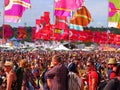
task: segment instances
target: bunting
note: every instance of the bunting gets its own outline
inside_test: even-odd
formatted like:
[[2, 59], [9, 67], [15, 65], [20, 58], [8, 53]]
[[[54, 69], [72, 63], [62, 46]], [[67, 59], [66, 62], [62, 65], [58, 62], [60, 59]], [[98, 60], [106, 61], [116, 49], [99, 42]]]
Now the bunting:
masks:
[[5, 22], [14, 22], [15, 23], [20, 22], [21, 19], [23, 14], [26, 9], [31, 7], [30, 2], [30, 0], [5, 0], [5, 6], [4, 19]]

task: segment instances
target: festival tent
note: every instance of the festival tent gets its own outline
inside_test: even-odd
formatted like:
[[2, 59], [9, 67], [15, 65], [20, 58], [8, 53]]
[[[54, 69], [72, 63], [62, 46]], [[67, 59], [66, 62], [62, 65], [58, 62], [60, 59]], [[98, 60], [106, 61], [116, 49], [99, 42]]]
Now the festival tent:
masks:
[[14, 46], [19, 46], [20, 42], [20, 40], [16, 39], [18, 38], [13, 37], [9, 40], [13, 41]]
[[17, 38], [13, 37], [9, 40], [16, 41], [17, 41]]
[[67, 50], [65, 51], [71, 50], [67, 48], [63, 45], [61, 43], [60, 45], [53, 49], [54, 50]]

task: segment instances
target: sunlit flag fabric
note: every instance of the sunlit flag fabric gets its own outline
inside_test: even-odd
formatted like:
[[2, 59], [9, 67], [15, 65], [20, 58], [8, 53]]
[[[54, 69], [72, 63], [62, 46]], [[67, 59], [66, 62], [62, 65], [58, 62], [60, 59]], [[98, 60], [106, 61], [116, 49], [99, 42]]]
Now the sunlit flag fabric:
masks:
[[92, 20], [91, 14], [90, 13], [86, 7], [84, 6], [82, 6], [79, 10], [78, 8], [76, 12], [75, 12], [73, 17], [71, 18], [70, 23], [71, 24], [76, 25], [87, 26]]
[[13, 35], [13, 31], [11, 26], [7, 24], [4, 24], [3, 26], [4, 30], [3, 28], [4, 32], [2, 32], [4, 36], [3, 37], [3, 38], [8, 39], [12, 37]]
[[15, 23], [20, 22], [21, 19], [23, 14], [26, 9], [31, 7], [30, 2], [30, 0], [5, 0], [5, 6], [4, 19], [5, 22], [14, 22]]
[[120, 28], [119, 24], [120, 22], [120, 0], [109, 0], [109, 5], [108, 18], [108, 27], [113, 27]]
[[115, 44], [120, 46], [120, 35], [118, 34], [116, 34], [115, 39]]
[[21, 40], [25, 39], [26, 38], [28, 33], [27, 32], [25, 27], [19, 26], [18, 29], [18, 39]]
[[93, 31], [93, 42], [95, 43], [99, 43], [101, 39], [101, 33], [99, 31], [95, 31], [94, 33]]
[[55, 15], [58, 16], [70, 16], [71, 14], [72, 9], [73, 10], [77, 10], [76, 9], [81, 7], [84, 0], [55, 0]]

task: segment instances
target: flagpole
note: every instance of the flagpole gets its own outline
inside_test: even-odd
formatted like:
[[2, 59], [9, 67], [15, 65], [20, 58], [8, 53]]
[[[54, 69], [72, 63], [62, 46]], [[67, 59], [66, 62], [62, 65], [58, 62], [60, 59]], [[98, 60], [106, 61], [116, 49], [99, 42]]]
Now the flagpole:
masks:
[[5, 11], [4, 13], [5, 9], [5, 0], [3, 2], [3, 21], [2, 32], [2, 36], [3, 42], [5, 38], [4, 37], [4, 15]]
[[[54, 16], [55, 6], [55, 0], [53, 0], [53, 20], [52, 33], [52, 37], [55, 37], [54, 36], [55, 24], [55, 18], [57, 17]], [[53, 44], [54, 38], [53, 38], [52, 42], [52, 46]], [[51, 53], [54, 54], [56, 52]]]

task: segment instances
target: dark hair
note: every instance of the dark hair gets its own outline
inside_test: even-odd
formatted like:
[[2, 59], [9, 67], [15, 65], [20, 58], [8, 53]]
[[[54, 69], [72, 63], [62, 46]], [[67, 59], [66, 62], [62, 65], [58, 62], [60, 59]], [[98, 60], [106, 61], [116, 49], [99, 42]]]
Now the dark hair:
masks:
[[92, 63], [90, 64], [94, 66], [94, 62], [92, 60], [88, 60], [87, 63]]
[[68, 70], [75, 73], [79, 73], [77, 71], [77, 65], [73, 62], [69, 64], [71, 65], [68, 66]]
[[120, 64], [118, 64], [117, 67], [116, 72], [116, 76], [119, 76], [120, 72]]

